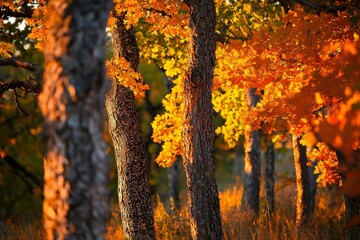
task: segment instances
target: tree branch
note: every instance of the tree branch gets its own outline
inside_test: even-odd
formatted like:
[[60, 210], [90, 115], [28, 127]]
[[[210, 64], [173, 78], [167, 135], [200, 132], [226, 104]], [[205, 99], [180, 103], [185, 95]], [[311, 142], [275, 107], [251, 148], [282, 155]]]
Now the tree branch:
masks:
[[165, 16], [171, 18], [172, 18], [172, 15], [169, 14], [163, 10], [159, 10], [152, 7], [145, 9], [151, 12], [159, 13], [161, 16]]
[[331, 5], [329, 6], [306, 0], [296, 0], [294, 1], [313, 10], [321, 12], [324, 12], [336, 14], [340, 11], [344, 11], [348, 8], [344, 5]]
[[14, 158], [6, 154], [3, 158], [13, 169], [17, 175], [19, 175], [25, 182], [28, 187], [32, 187], [31, 186], [26, 179], [28, 179], [30, 180], [41, 189], [43, 189], [43, 182], [37, 178], [34, 174], [30, 172]]
[[0, 96], [6, 91], [13, 89], [19, 88], [25, 91], [25, 93], [40, 93], [41, 91], [41, 85], [38, 83], [31, 83], [33, 82], [29, 80], [23, 81], [13, 79], [7, 82], [6, 82], [1, 79], [0, 80]]
[[34, 64], [28, 62], [22, 59], [15, 57], [10, 57], [12, 58], [0, 59], [0, 66], [12, 66], [16, 67], [23, 68], [25, 69], [33, 72], [40, 71], [40, 69]]

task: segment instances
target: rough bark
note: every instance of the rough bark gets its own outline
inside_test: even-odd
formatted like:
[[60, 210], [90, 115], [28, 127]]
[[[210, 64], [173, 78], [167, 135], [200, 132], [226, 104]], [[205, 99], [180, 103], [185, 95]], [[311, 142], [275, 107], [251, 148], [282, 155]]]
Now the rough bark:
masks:
[[108, 177], [108, 170], [109, 166], [105, 151], [106, 146], [102, 136], [103, 124], [104, 97], [107, 86], [105, 80], [105, 50], [104, 46], [106, 38], [105, 30], [110, 1], [62, 1], [50, 1], [47, 25], [48, 29], [47, 40], [45, 44], [45, 66], [43, 91], [39, 97], [39, 105], [45, 119], [44, 128], [44, 138], [46, 145], [46, 156], [44, 166], [44, 198], [43, 209], [45, 233], [45, 239], [104, 239], [106, 209], [108, 205], [108, 192], [106, 188]]
[[[151, 203], [151, 195], [148, 180], [148, 166], [147, 155], [141, 133], [141, 129], [135, 105], [135, 98], [133, 92], [129, 89], [121, 85], [117, 82], [113, 81], [112, 86], [106, 97], [106, 108], [108, 115], [110, 132], [113, 142], [118, 174], [118, 194], [123, 230], [127, 239], [155, 239], [155, 235], [153, 215], [153, 211]], [[124, 57], [131, 65], [134, 70], [137, 70], [139, 59], [139, 52], [133, 28], [127, 29], [123, 21], [125, 15], [117, 16], [117, 24], [112, 33], [112, 38], [114, 53], [114, 57]]]
[[267, 139], [267, 146], [265, 156], [266, 160], [265, 161], [265, 190], [267, 210], [270, 214], [274, 211], [274, 206], [275, 202], [274, 193], [275, 177], [274, 179], [275, 161], [275, 152], [274, 145], [271, 139]]
[[297, 201], [296, 210], [296, 219], [295, 232], [298, 237], [302, 229], [307, 225], [309, 221], [311, 216], [310, 197], [310, 181], [309, 170], [307, 164], [306, 147], [300, 144], [300, 137], [293, 135], [293, 143], [294, 161], [296, 176]]
[[184, 166], [187, 178], [188, 194], [188, 201], [190, 212], [190, 220], [191, 234], [193, 239], [223, 239], [217, 184], [215, 178], [215, 166], [213, 156], [214, 126], [214, 114], [211, 101], [211, 94], [213, 78], [213, 72], [215, 64], [215, 6], [213, 0], [203, 0], [199, 1], [191, 0], [184, 1], [188, 6], [190, 10], [190, 17], [189, 24], [191, 32], [191, 42], [189, 50], [190, 58], [189, 68], [186, 73], [184, 79], [184, 124], [182, 136], [182, 143]]
[[[253, 130], [249, 129], [244, 130], [245, 140], [244, 144], [245, 156], [245, 180], [243, 200], [243, 208], [249, 208], [257, 215], [259, 211], [259, 203], [260, 181], [260, 130]], [[259, 100], [259, 97], [255, 93], [255, 89], [251, 89], [247, 91], [246, 97], [247, 105], [249, 109], [255, 106]]]

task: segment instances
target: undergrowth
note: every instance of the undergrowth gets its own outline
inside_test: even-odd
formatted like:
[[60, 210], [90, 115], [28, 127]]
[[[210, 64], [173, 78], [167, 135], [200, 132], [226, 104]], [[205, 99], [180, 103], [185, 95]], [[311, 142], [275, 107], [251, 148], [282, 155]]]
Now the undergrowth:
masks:
[[[224, 238], [229, 240], [238, 239], [249, 239], [270, 240], [279, 239], [283, 240], [295, 238], [294, 230], [295, 220], [295, 186], [292, 184], [277, 189], [275, 199], [276, 203], [275, 211], [270, 215], [266, 210], [265, 202], [261, 202], [261, 206], [262, 210], [257, 218], [248, 212], [241, 209], [241, 199], [243, 190], [241, 184], [237, 184], [232, 188], [219, 193]], [[345, 239], [345, 225], [343, 220], [344, 208], [344, 204], [341, 195], [332, 193], [325, 189], [318, 191], [315, 212], [312, 220], [309, 224], [301, 233], [301, 239], [315, 240], [322, 239]], [[190, 239], [189, 215], [187, 207], [182, 207], [179, 211], [171, 207], [168, 211], [158, 197], [154, 204], [154, 214], [157, 239], [172, 240]], [[44, 237], [40, 220], [28, 222], [11, 219], [4, 223], [0, 223], [0, 239], [15, 240], [19, 239], [24, 240], [44, 239]], [[115, 240], [124, 239], [119, 211], [116, 205], [113, 205], [108, 217], [107, 226], [105, 237], [106, 240]]]

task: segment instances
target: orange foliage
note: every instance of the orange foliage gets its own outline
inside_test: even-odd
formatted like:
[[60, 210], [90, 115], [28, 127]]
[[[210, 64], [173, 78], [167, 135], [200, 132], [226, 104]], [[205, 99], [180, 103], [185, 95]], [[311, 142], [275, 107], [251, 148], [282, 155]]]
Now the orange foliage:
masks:
[[130, 89], [134, 93], [135, 97], [144, 97], [145, 94], [144, 91], [149, 89], [148, 85], [144, 85], [143, 82], [142, 76], [131, 67], [129, 62], [124, 58], [120, 58], [116, 58], [106, 62], [107, 71], [107, 75], [112, 79], [116, 80], [122, 85]]
[[309, 159], [313, 161], [317, 161], [314, 173], [318, 175], [317, 181], [319, 186], [322, 187], [329, 185], [338, 184], [340, 183], [341, 178], [338, 171], [339, 167], [339, 162], [335, 152], [329, 148], [326, 144], [322, 143], [318, 143], [315, 148], [314, 147], [310, 153], [309, 151], [308, 155]]

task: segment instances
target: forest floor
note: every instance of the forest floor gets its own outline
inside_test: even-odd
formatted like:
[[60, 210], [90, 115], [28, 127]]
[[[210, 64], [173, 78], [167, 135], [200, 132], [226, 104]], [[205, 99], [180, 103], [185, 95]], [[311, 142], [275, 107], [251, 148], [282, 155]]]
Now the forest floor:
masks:
[[[258, 218], [241, 209], [241, 200], [243, 189], [241, 184], [237, 183], [232, 188], [219, 192], [223, 228], [225, 239], [267, 239], [271, 240], [280, 239], [294, 239], [295, 211], [295, 187], [294, 183], [287, 181], [281, 181], [276, 184], [275, 211], [271, 216], [267, 213], [265, 204], [263, 200], [261, 202], [261, 211]], [[308, 227], [301, 232], [303, 235], [301, 239], [344, 239], [345, 224], [343, 219], [344, 207], [344, 203], [340, 194], [337, 194], [335, 189], [319, 189], [317, 194], [315, 212], [313, 218]], [[155, 227], [158, 239], [190, 239], [188, 209], [184, 207], [170, 215], [168, 210], [158, 197], [154, 202]], [[19, 219], [13, 219], [8, 221], [0, 227], [0, 239], [16, 240], [20, 239], [25, 240], [43, 239], [43, 234], [40, 220], [29, 222]], [[121, 225], [121, 221], [117, 205], [113, 204], [109, 213], [107, 225], [107, 231], [105, 236], [107, 240], [115, 240], [124, 239]]]

